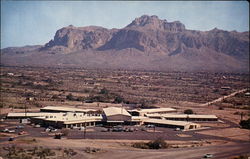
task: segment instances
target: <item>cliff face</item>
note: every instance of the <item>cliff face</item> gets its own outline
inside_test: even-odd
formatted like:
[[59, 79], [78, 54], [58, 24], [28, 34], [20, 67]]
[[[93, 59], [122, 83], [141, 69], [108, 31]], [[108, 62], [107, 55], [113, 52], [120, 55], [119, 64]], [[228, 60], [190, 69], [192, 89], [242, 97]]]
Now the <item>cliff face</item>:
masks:
[[[249, 32], [224, 31], [216, 28], [209, 31], [204, 31], [186, 30], [184, 24], [178, 21], [170, 22], [160, 19], [156, 16], [150, 16], [144, 15], [137, 18], [124, 28], [120, 29], [108, 29], [96, 26], [82, 27], [77, 27], [71, 26], [65, 27], [57, 31], [53, 40], [38, 48], [28, 49], [26, 54], [24, 48], [9, 48], [1, 50], [3, 55], [19, 64], [25, 63], [29, 65], [28, 58], [33, 59], [30, 61], [34, 61], [33, 55], [44, 57], [50, 54], [57, 54], [50, 59], [51, 63], [39, 62], [40, 65], [47, 65], [66, 66], [77, 66], [98, 67], [103, 68], [107, 67], [112, 68], [123, 68], [134, 67], [134, 69], [165, 70], [180, 70], [187, 71], [208, 69], [214, 71], [218, 70], [227, 71], [235, 70], [238, 71], [248, 71], [249, 55]], [[14, 53], [21, 50], [25, 55], [20, 59], [16, 58], [23, 55]], [[2, 60], [3, 63], [9, 63], [5, 61]]]
[[110, 30], [100, 27], [93, 26], [87, 27], [77, 27], [69, 26], [61, 29], [57, 31], [54, 37], [54, 39], [47, 43], [42, 49], [43, 50], [65, 51], [69, 52], [74, 51], [88, 49], [95, 49], [103, 45], [111, 38], [112, 34], [114, 31]]

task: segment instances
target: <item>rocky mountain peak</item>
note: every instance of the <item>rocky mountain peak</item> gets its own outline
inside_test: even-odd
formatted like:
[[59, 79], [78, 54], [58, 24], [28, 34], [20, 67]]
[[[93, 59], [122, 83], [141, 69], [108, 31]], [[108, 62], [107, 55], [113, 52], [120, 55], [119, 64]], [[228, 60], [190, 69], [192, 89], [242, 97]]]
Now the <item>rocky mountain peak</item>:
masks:
[[158, 16], [154, 15], [150, 16], [146, 15], [144, 15], [138, 18], [137, 18], [125, 28], [129, 28], [142, 27], [146, 29], [157, 30], [161, 30], [174, 32], [178, 32], [186, 30], [185, 29], [185, 25], [178, 21], [170, 22], [166, 22], [168, 21], [164, 19], [164, 20], [159, 19]]

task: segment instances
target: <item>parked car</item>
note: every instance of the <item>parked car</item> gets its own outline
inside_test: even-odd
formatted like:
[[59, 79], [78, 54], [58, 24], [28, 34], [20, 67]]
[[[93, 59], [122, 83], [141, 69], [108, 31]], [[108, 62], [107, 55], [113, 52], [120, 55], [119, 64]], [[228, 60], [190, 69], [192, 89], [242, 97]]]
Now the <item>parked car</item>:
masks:
[[15, 133], [15, 130], [8, 130], [8, 133]]
[[101, 129], [101, 132], [108, 132], [109, 130], [105, 128]]
[[40, 126], [42, 125], [37, 124], [33, 127], [38, 128], [42, 127]]
[[145, 126], [148, 128], [154, 128], [155, 126], [156, 125], [152, 125], [150, 124]]
[[19, 125], [15, 127], [17, 128], [15, 129], [23, 129], [25, 127], [21, 125]]
[[175, 131], [180, 131], [181, 129], [180, 128], [176, 128]]
[[15, 130], [10, 130], [6, 128], [3, 130], [2, 131], [2, 132], [9, 133], [15, 133]]
[[123, 130], [123, 128], [118, 126], [116, 127], [114, 127], [113, 130], [115, 132], [122, 132]]
[[10, 141], [14, 141], [14, 137], [11, 137], [7, 140]]
[[51, 129], [49, 128], [45, 128], [44, 132], [45, 131], [46, 132], [50, 132]]
[[57, 132], [57, 129], [53, 128], [55, 129], [50, 129], [50, 132]]
[[20, 135], [27, 134], [27, 132], [23, 131], [21, 131], [17, 134]]
[[103, 124], [96, 124], [98, 125], [94, 125], [97, 127], [103, 127]]
[[80, 127], [79, 130], [84, 131], [85, 129], [85, 127]]
[[134, 128], [129, 128], [129, 132], [134, 132]]
[[212, 158], [214, 156], [211, 154], [206, 154], [202, 157], [205, 158]]
[[6, 133], [9, 132], [9, 129], [5, 128], [5, 129], [1, 131]]

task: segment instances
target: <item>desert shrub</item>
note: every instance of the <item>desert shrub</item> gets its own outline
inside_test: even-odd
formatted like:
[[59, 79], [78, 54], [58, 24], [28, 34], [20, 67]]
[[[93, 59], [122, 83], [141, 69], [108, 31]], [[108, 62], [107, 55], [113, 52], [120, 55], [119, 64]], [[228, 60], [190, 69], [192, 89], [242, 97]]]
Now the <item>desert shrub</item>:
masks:
[[121, 103], [125, 100], [120, 96], [116, 96], [114, 100], [114, 103]]
[[99, 93], [102, 94], [108, 94], [109, 92], [106, 88], [102, 88], [104, 89], [101, 89]]
[[66, 98], [68, 100], [74, 100], [74, 98], [72, 94], [71, 93], [67, 95]]
[[149, 148], [152, 149], [156, 149], [167, 148], [167, 144], [164, 140], [159, 138], [160, 139], [153, 140], [155, 141], [150, 141], [148, 144]]
[[149, 149], [149, 147], [147, 143], [141, 142], [137, 142], [133, 144], [132, 143], [132, 147], [144, 149]]
[[193, 114], [194, 113], [192, 109], [186, 109], [185, 111], [184, 109], [184, 114]]
[[77, 152], [76, 152], [72, 149], [64, 149], [63, 153], [64, 152], [69, 158], [69, 156], [73, 156], [77, 154]]
[[96, 153], [101, 151], [102, 150], [98, 148], [94, 148], [86, 147], [84, 151], [87, 153]]
[[77, 97], [77, 99], [75, 100], [80, 101], [84, 101], [86, 99], [83, 97]]
[[246, 129], [250, 129], [250, 118], [247, 120], [243, 120], [239, 122], [241, 123], [239, 123], [242, 128]]
[[156, 140], [145, 143], [143, 142], [139, 142], [132, 144], [132, 147], [144, 149], [160, 149], [167, 148], [168, 146], [168, 145], [163, 139], [159, 138], [157, 139]]
[[219, 107], [219, 110], [224, 110], [224, 108], [223, 107]]

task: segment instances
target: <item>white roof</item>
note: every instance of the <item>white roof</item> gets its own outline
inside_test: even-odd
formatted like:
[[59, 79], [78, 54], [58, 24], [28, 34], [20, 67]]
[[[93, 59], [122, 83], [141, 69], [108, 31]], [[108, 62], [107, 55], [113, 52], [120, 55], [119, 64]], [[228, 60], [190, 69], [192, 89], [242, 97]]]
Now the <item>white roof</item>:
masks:
[[144, 122], [151, 123], [160, 124], [171, 125], [184, 126], [191, 125], [195, 124], [193, 125], [198, 125], [198, 124], [190, 122], [180, 121], [169, 120], [159, 119], [149, 119]]
[[39, 112], [30, 112], [26, 113], [9, 113], [8, 112], [7, 117], [26, 117], [24, 116], [31, 117], [39, 117], [40, 115], [40, 117], [49, 115], [54, 114], [60, 114], [58, 113], [47, 113], [43, 112], [45, 113], [41, 112], [43, 113]]
[[140, 116], [132, 116], [132, 121], [144, 121], [148, 119], [148, 117]]
[[150, 113], [165, 112], [169, 112], [176, 111], [176, 109], [170, 108], [155, 108], [151, 109], [139, 109], [129, 110], [131, 111], [135, 111], [141, 113]]
[[217, 119], [217, 116], [213, 115], [204, 115], [188, 114], [146, 114], [146, 116], [151, 117], [158, 117], [173, 118], [189, 118], [204, 119]]
[[48, 110], [57, 111], [72, 112], [86, 112], [95, 111], [97, 110], [91, 109], [84, 109], [74, 108], [66, 107], [52, 106], [47, 106], [43, 108], [40, 109], [43, 110]]
[[126, 109], [119, 107], [121, 108], [117, 107], [110, 107], [106, 108], [103, 108], [103, 110], [106, 116], [118, 115], [122, 115], [131, 116], [127, 111]]
[[67, 114], [66, 116], [62, 114], [56, 116], [52, 116], [50, 119], [50, 116], [44, 117], [46, 116], [42, 117], [35, 117], [33, 118], [40, 119], [48, 121], [57, 121], [64, 122], [64, 124], [66, 124], [81, 123], [86, 122], [101, 121], [102, 120], [102, 116], [87, 116], [82, 114], [82, 116], [79, 115], [81, 114], [77, 114], [75, 117], [72, 113], [72, 115]]

